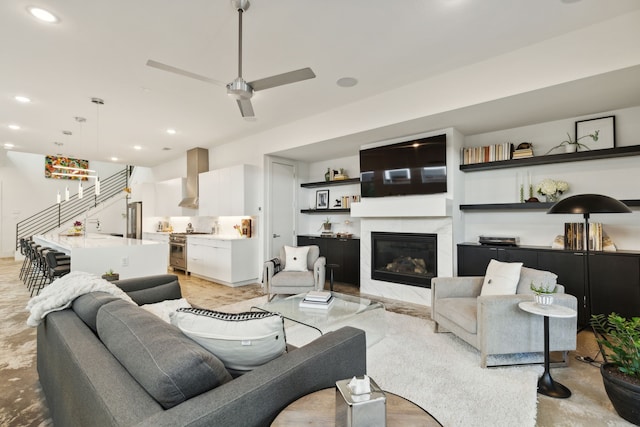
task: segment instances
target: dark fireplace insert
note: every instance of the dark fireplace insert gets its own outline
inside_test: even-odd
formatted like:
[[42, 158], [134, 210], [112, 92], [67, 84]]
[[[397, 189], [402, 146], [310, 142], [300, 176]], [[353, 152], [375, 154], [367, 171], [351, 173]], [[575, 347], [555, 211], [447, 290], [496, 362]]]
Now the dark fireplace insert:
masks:
[[371, 279], [422, 287], [430, 288], [432, 278], [437, 276], [437, 234], [412, 233], [371, 232]]

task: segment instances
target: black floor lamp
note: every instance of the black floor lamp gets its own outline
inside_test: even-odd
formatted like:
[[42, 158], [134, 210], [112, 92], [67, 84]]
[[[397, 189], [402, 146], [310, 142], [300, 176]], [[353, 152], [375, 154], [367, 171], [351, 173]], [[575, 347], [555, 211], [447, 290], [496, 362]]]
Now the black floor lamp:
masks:
[[549, 214], [582, 214], [585, 222], [585, 244], [586, 258], [584, 264], [584, 290], [583, 307], [586, 311], [587, 325], [592, 314], [591, 289], [589, 269], [589, 218], [591, 213], [632, 213], [628, 206], [622, 202], [607, 196], [595, 194], [582, 194], [568, 197], [554, 204], [547, 212]]

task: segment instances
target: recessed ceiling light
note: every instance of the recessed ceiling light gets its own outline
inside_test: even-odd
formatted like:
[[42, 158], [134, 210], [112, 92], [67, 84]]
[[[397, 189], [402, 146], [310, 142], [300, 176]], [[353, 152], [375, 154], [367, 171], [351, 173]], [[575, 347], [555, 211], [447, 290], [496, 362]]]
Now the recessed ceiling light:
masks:
[[141, 150], [142, 148], [141, 146], [137, 145], [136, 145], [132, 147], [136, 150]]
[[164, 147], [163, 146], [162, 151], [169, 151], [172, 149], [169, 147]]
[[344, 77], [337, 80], [336, 84], [341, 87], [352, 87], [358, 84], [358, 80], [352, 77]]
[[166, 130], [167, 133], [173, 135], [177, 133], [176, 129], [170, 128]]
[[6, 149], [10, 149], [15, 147], [15, 145], [11, 143], [4, 143], [4, 148]]
[[114, 161], [118, 161], [118, 158], [116, 157], [111, 157], [111, 160]]
[[21, 129], [19, 125], [13, 124], [8, 125], [9, 128], [13, 130], [19, 130]]
[[59, 19], [52, 13], [42, 8], [32, 6], [27, 8], [30, 14], [39, 20], [44, 22], [51, 23], [58, 23]]
[[31, 99], [25, 96], [17, 95], [14, 99], [19, 102], [23, 103], [27, 103], [31, 102]]

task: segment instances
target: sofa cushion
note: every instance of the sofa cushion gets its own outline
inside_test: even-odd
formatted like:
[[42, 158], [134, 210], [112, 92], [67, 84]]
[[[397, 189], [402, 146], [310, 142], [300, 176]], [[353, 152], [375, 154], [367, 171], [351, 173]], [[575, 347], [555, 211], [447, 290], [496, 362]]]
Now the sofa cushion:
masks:
[[218, 358], [182, 334], [176, 327], [164, 322], [154, 315], [139, 307], [122, 301], [113, 301], [102, 306], [98, 311], [97, 320], [98, 335], [107, 348], [136, 380], [163, 408], [168, 409], [182, 402], [231, 380], [232, 378]]
[[227, 368], [237, 372], [242, 372], [254, 369], [285, 353], [286, 347], [283, 318], [279, 314], [261, 311], [240, 313], [225, 313], [203, 309], [189, 308], [182, 308], [171, 314], [171, 322], [179, 328], [182, 332], [217, 356]]
[[522, 262], [514, 263], [510, 263], [502, 262], [492, 259], [489, 264], [486, 271], [481, 292], [481, 296], [492, 295], [515, 295], [520, 277], [520, 272], [523, 264]]
[[538, 287], [543, 284], [546, 287], [550, 287], [557, 284], [557, 275], [551, 272], [528, 268], [523, 266], [520, 273], [520, 277], [516, 292], [518, 294], [532, 294], [534, 293], [530, 288], [532, 282]]
[[273, 276], [271, 281], [271, 285], [275, 287], [313, 287], [315, 284], [314, 277], [313, 273], [309, 271], [303, 272], [286, 272], [286, 274], [280, 273]]
[[286, 258], [284, 271], [307, 271], [307, 258], [309, 250], [308, 246], [297, 247], [285, 246], [285, 256]]
[[452, 322], [458, 325], [470, 333], [475, 335], [477, 332], [477, 298], [457, 298], [444, 298], [438, 300], [438, 314], [448, 319]]
[[72, 308], [79, 318], [96, 333], [97, 332], [96, 323], [96, 319], [98, 311], [103, 305], [112, 301], [121, 299], [105, 292], [91, 292], [80, 296], [73, 301]]

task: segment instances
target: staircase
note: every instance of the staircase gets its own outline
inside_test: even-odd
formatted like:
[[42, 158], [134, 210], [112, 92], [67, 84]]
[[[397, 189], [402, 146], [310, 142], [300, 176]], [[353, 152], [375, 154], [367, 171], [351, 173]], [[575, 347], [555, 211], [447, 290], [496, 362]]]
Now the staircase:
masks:
[[72, 219], [85, 214], [98, 207], [109, 200], [121, 195], [124, 189], [128, 187], [128, 180], [133, 168], [129, 166], [104, 180], [100, 180], [100, 195], [95, 196], [95, 189], [93, 185], [84, 189], [84, 198], [71, 197], [69, 201], [63, 201], [58, 204], [54, 204], [39, 212], [17, 223], [16, 228], [16, 250], [19, 250], [19, 242], [21, 238], [28, 238], [34, 235], [47, 233], [61, 227]]

